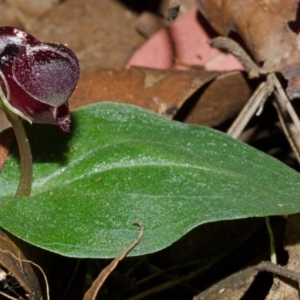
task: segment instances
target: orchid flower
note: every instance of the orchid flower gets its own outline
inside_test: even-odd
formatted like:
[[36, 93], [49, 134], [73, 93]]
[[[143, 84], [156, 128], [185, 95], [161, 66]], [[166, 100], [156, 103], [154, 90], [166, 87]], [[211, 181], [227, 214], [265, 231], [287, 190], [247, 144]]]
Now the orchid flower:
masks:
[[70, 124], [71, 120], [67, 102], [75, 87], [79, 77], [79, 65], [78, 60], [75, 55], [70, 49], [63, 45], [54, 43], [42, 43], [32, 36], [19, 29], [11, 27], [0, 27], [0, 107], [6, 114], [14, 129], [19, 146], [21, 165], [21, 177], [16, 195], [16, 197], [22, 197], [30, 194], [32, 177], [32, 160], [30, 148], [22, 122], [22, 118], [30, 122], [56, 124], [65, 132], [70, 131]]

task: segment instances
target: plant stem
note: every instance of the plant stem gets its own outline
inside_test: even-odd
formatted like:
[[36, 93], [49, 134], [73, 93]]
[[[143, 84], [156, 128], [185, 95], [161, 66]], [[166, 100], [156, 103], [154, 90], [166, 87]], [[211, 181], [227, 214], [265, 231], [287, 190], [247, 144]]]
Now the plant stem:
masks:
[[277, 257], [275, 248], [275, 244], [273, 231], [270, 222], [268, 215], [265, 219], [266, 224], [269, 235], [270, 241], [270, 245], [271, 261], [273, 264], [277, 264]]
[[32, 156], [30, 147], [28, 139], [25, 131], [23, 126], [22, 119], [16, 115], [9, 113], [7, 113], [8, 120], [10, 121], [14, 130], [16, 137], [19, 149], [20, 157], [20, 166], [21, 172], [20, 179], [16, 194], [15, 193], [15, 198], [21, 198], [29, 195], [31, 191], [32, 177]]

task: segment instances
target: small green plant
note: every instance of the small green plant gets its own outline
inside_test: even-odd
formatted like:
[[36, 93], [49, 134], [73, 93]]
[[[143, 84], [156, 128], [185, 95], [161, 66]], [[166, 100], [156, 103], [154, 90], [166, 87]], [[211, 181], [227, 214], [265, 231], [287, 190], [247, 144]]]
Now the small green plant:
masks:
[[[70, 130], [70, 116], [66, 101], [76, 85], [79, 74], [78, 62], [73, 52], [64, 46], [51, 43], [44, 44], [20, 30], [4, 26], [0, 31], [1, 108], [6, 112], [14, 127], [18, 140], [21, 157], [21, 178], [18, 189], [18, 168], [17, 149], [13, 150], [0, 177], [0, 225], [8, 231], [32, 244], [66, 256], [103, 258], [114, 257], [137, 235], [132, 223], [138, 219], [145, 226], [145, 233], [141, 242], [130, 254], [139, 255], [157, 251], [168, 246], [198, 225], [213, 221], [295, 213], [300, 211], [298, 195], [300, 184], [299, 174], [278, 161], [224, 134], [209, 128], [188, 125], [168, 120], [156, 114], [133, 106], [108, 103], [99, 103], [76, 110], [72, 115], [74, 123], [69, 136], [62, 134]], [[32, 147], [34, 177], [31, 194], [31, 154], [22, 119], [32, 122], [58, 124], [62, 132], [56, 126], [38, 125], [25, 126]], [[19, 202], [14, 196], [17, 188], [17, 197], [23, 197]]]
[[43, 43], [39, 41], [32, 36], [16, 28], [10, 27], [0, 27], [0, 107], [6, 114], [13, 127], [19, 146], [21, 166], [21, 176], [17, 191], [16, 198], [30, 195], [32, 176], [32, 161], [31, 152], [28, 140], [22, 124], [23, 119], [31, 122], [58, 124], [63, 131], [67, 133], [70, 129], [70, 116], [67, 103], [68, 99], [75, 87], [79, 76], [79, 66], [78, 61], [74, 53], [68, 48], [61, 44], [49, 43]]

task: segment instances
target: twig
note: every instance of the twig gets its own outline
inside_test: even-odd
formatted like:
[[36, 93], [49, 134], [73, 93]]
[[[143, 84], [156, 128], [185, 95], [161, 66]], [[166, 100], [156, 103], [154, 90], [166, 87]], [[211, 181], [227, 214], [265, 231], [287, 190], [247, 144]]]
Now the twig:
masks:
[[[299, 164], [300, 164], [300, 150], [299, 140], [296, 136], [295, 138], [296, 133], [294, 133], [291, 127], [291, 125], [288, 125], [289, 120], [286, 118], [288, 118], [287, 111], [281, 107], [279, 102], [277, 101], [278, 102], [273, 102], [273, 106], [275, 107], [281, 126], [288, 141], [292, 149]], [[275, 91], [274, 95], [275, 93], [276, 98], [280, 97], [277, 91]]]
[[277, 90], [280, 97], [277, 97], [278, 100], [283, 107], [285, 107], [290, 116], [298, 131], [300, 134], [300, 122], [298, 117], [290, 102], [288, 97], [283, 89], [281, 84], [274, 73], [269, 74], [272, 78], [273, 83]]
[[249, 121], [258, 109], [263, 106], [264, 103], [269, 96], [273, 91], [274, 87], [271, 80], [269, 76], [267, 76], [267, 81], [262, 83], [261, 83], [242, 110], [237, 117], [234, 122], [229, 129], [228, 128], [227, 134], [234, 138], [238, 138], [248, 123]]
[[244, 67], [248, 74], [249, 78], [255, 78], [260, 76], [260, 74], [266, 74], [266, 71], [265, 71], [257, 66], [256, 64], [239, 44], [233, 40], [229, 38], [220, 36], [210, 40], [209, 45], [214, 48], [217, 48], [222, 49], [230, 53], [236, 57], [241, 63]]
[[7, 299], [14, 300], [19, 300], [19, 298], [16, 298], [6, 294], [4, 292], [0, 292], [0, 296], [1, 295], [7, 298]]
[[260, 271], [265, 271], [270, 272], [276, 275], [281, 276], [285, 278], [287, 278], [298, 283], [298, 288], [300, 288], [300, 275], [298, 272], [291, 270], [288, 269], [279, 265], [266, 261], [262, 262], [254, 268]]
[[127, 248], [121, 252], [121, 254], [112, 261], [108, 266], [103, 269], [99, 275], [85, 294], [83, 300], [95, 300], [97, 296], [98, 292], [105, 281], [106, 279], [116, 267], [121, 260], [139, 243], [143, 235], [143, 231], [144, 231], [142, 224], [138, 222], [133, 223], [141, 228], [138, 236], [134, 242]]

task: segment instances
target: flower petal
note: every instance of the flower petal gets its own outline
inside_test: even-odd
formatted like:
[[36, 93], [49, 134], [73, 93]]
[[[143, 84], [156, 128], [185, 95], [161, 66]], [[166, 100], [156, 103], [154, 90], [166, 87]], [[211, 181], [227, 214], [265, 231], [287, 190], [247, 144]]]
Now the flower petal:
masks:
[[73, 52], [64, 45], [52, 43], [43, 43], [21, 30], [11, 27], [0, 27], [0, 72], [2, 73], [0, 77], [0, 87], [2, 90], [2, 98], [5, 97], [4, 102], [8, 101], [10, 105], [18, 111], [20, 116], [26, 117], [26, 119], [34, 122], [55, 124], [57, 123], [63, 131], [69, 131], [70, 125], [70, 116], [67, 101], [77, 83], [79, 76], [79, 65], [78, 60]]
[[25, 53], [17, 57], [14, 62], [12, 67], [12, 71], [14, 78], [19, 85], [21, 87], [36, 100], [54, 107], [58, 107], [64, 103], [69, 97], [75, 88], [79, 75], [79, 65], [76, 56], [66, 46], [55, 44], [42, 44], [44, 45], [34, 47]]

